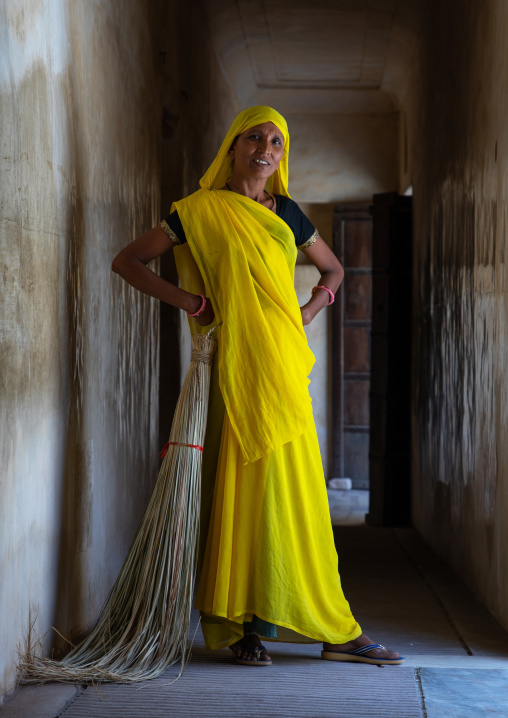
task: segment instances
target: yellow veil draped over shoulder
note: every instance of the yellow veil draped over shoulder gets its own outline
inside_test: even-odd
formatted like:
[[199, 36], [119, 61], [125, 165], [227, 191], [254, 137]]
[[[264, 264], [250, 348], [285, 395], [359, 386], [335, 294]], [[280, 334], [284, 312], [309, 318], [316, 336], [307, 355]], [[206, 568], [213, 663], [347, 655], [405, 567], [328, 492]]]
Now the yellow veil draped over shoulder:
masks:
[[307, 343], [294, 286], [294, 268], [297, 252], [293, 233], [287, 224], [273, 212], [257, 202], [240, 194], [222, 189], [233, 172], [228, 152], [236, 136], [254, 125], [272, 121], [283, 134], [285, 152], [278, 169], [266, 184], [274, 193], [289, 196], [287, 188], [289, 135], [284, 117], [271, 108], [259, 106], [244, 111], [235, 119], [215, 159], [201, 180], [201, 189], [175, 204], [187, 238], [187, 246], [174, 248], [182, 287], [197, 294], [204, 289], [211, 300], [220, 329], [218, 357], [219, 382], [226, 409], [245, 462], [252, 462], [301, 435], [313, 420], [308, 389], [308, 378], [314, 359]]

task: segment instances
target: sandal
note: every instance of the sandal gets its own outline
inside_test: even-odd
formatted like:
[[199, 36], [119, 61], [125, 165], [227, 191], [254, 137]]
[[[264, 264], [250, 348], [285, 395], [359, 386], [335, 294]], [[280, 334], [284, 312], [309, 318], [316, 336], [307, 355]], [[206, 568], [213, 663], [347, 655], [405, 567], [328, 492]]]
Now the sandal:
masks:
[[359, 662], [377, 665], [399, 665], [406, 659], [402, 656], [396, 659], [393, 659], [369, 657], [364, 654], [371, 650], [380, 648], [386, 651], [385, 647], [380, 644], [371, 644], [347, 652], [329, 651], [324, 650], [320, 653], [323, 660], [358, 662]]
[[[236, 663], [240, 665], [255, 666], [268, 666], [272, 665], [272, 660], [262, 660], [261, 657], [264, 652], [266, 652], [266, 648], [260, 643], [258, 647], [251, 644], [241, 644], [237, 643], [228, 647], [234, 654]], [[255, 659], [243, 659], [238, 657], [237, 652], [240, 653], [244, 651], [255, 655]]]

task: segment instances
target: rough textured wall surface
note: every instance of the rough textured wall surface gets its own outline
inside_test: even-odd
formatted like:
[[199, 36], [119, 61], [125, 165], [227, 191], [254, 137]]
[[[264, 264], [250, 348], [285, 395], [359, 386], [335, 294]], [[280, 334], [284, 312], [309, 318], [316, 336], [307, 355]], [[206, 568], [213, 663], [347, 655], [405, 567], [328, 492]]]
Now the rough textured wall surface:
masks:
[[291, 195], [303, 202], [316, 203], [326, 203], [349, 200], [366, 200], [376, 193], [396, 190], [398, 183], [397, 165], [399, 113], [390, 113], [373, 115], [363, 114], [309, 114], [295, 114], [286, 116], [291, 138], [289, 172], [289, 187]]
[[[194, 190], [238, 109], [212, 55], [209, 30], [200, 3], [95, 0], [36, 2], [7, 0], [0, 10], [1, 213], [0, 217], [1, 355], [0, 454], [2, 463], [0, 521], [0, 636], [0, 695], [14, 686], [16, 650], [26, 633], [30, 608], [37, 617], [35, 628], [40, 635], [53, 625], [67, 636], [78, 635], [94, 622], [120, 567], [148, 499], [157, 474], [160, 437], [166, 440], [180, 383], [179, 350], [179, 312], [163, 306], [159, 325], [159, 305], [131, 288], [110, 271], [111, 260], [122, 246], [160, 221], [169, 211], [171, 202]], [[164, 255], [164, 275], [175, 278], [170, 255]], [[43, 644], [48, 651], [54, 641], [50, 634]], [[163, 419], [158, 427], [159, 394]]]
[[[0, 651], [0, 694], [13, 686], [17, 648], [27, 631], [30, 608], [38, 634], [55, 625], [66, 635], [80, 634], [95, 619], [125, 555], [157, 471], [158, 308], [155, 303], [132, 290], [110, 271], [112, 256], [143, 227], [154, 224], [159, 218], [160, 174], [160, 101], [158, 61], [152, 40], [158, 3], [153, 3], [151, 16], [142, 0], [130, 0], [126, 3], [7, 0], [0, 8], [1, 208], [0, 235], [1, 370], [0, 437], [1, 471], [0, 542]], [[48, 635], [44, 646], [48, 650], [54, 638]]]
[[413, 426], [414, 474], [414, 522], [428, 541], [466, 580], [503, 625], [508, 628], [508, 523], [505, 516], [508, 503], [508, 442], [506, 438], [508, 403], [508, 360], [506, 326], [508, 316], [505, 254], [507, 249], [508, 145], [506, 122], [508, 111], [508, 4], [503, 0], [455, 0], [447, 3], [434, 3], [430, 25], [424, 33], [405, 111], [409, 165], [407, 177], [403, 171], [402, 185], [414, 185], [414, 288], [415, 310]]

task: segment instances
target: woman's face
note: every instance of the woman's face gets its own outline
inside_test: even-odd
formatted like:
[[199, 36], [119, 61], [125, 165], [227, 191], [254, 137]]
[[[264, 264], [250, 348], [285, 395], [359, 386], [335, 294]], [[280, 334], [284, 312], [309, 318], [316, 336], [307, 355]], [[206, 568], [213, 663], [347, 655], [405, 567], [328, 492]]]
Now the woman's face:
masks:
[[229, 155], [234, 161], [234, 169], [233, 176], [241, 176], [247, 178], [267, 180], [277, 169], [284, 153], [284, 141], [282, 132], [271, 122], [266, 122], [255, 126], [240, 134], [236, 139], [229, 151]]

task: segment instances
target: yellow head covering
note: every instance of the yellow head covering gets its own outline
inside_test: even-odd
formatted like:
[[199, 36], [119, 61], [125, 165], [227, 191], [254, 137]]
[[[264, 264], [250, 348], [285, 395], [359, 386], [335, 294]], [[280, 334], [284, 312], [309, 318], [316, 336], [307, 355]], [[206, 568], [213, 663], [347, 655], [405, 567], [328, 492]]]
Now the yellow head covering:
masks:
[[236, 137], [255, 125], [270, 122], [274, 123], [283, 135], [284, 141], [284, 154], [277, 170], [267, 181], [266, 189], [271, 192], [289, 197], [288, 188], [288, 168], [289, 134], [286, 121], [282, 115], [272, 108], [265, 106], [256, 106], [240, 112], [232, 124], [224, 140], [216, 157], [200, 181], [200, 186], [205, 189], [221, 189], [231, 177], [233, 170], [232, 161], [228, 154], [228, 152]]

